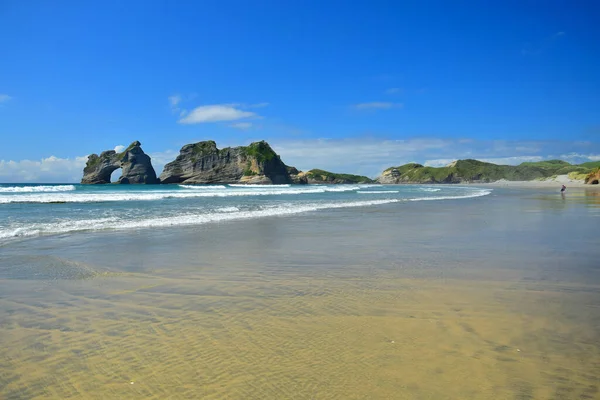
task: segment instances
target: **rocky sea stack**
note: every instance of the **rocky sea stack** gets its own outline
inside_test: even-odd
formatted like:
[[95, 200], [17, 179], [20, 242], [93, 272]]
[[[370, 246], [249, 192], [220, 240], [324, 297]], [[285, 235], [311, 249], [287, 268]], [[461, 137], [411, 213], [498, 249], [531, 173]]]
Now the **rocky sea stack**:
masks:
[[179, 154], [175, 160], [165, 165], [164, 169], [160, 177], [162, 183], [208, 184], [215, 183], [284, 184], [294, 183], [290, 173], [292, 167], [287, 167], [266, 141], [254, 142], [247, 146], [231, 147], [218, 149], [214, 141], [204, 141], [193, 144], [189, 144], [182, 147]]
[[140, 141], [135, 141], [128, 146], [123, 152], [118, 153], [114, 150], [103, 151], [99, 156], [96, 154], [91, 154], [88, 158], [81, 183], [84, 184], [104, 184], [111, 183], [111, 174], [117, 169], [122, 168], [122, 175], [116, 183], [125, 184], [155, 184], [160, 183], [152, 166], [150, 157], [143, 152]]

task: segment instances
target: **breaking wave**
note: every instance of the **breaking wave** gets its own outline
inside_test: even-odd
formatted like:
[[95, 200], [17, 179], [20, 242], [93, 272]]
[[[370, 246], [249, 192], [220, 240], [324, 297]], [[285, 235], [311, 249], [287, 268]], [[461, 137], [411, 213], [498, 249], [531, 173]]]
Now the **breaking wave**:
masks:
[[283, 216], [321, 210], [357, 207], [365, 207], [411, 201], [420, 201], [462, 199], [485, 196], [491, 193], [491, 190], [479, 190], [470, 194], [453, 196], [426, 197], [405, 199], [386, 199], [363, 201], [344, 201], [301, 204], [295, 203], [289, 203], [274, 205], [269, 205], [253, 210], [241, 210], [237, 207], [224, 207], [206, 212], [188, 212], [173, 216], [158, 216], [142, 218], [133, 218], [129, 216], [74, 220], [64, 220], [45, 223], [39, 223], [21, 224], [20, 226], [10, 225], [0, 228], [0, 240], [5, 240], [13, 238], [30, 237], [42, 235], [61, 234], [82, 231], [122, 230], [200, 225], [209, 223], [257, 218]]
[[45, 186], [12, 186], [4, 187], [0, 186], [0, 193], [22, 193], [45, 192], [60, 192], [73, 191], [77, 189], [74, 185], [51, 185]]
[[208, 190], [225, 189], [226, 187], [227, 186], [221, 185], [202, 185], [204, 186], [196, 185], [188, 185], [180, 184], [179, 187], [186, 189], [204, 190]]
[[330, 192], [345, 192], [358, 190], [357, 186], [345, 186], [333, 187], [327, 186], [314, 187], [310, 186], [289, 188], [285, 186], [280, 189], [273, 185], [256, 190], [244, 184], [245, 188], [206, 190], [185, 190], [143, 191], [121, 192], [117, 191], [98, 193], [83, 192], [74, 194], [70, 193], [55, 193], [11, 195], [5, 196], [0, 195], [0, 204], [15, 203], [80, 203], [134, 201], [147, 201], [167, 199], [179, 199], [209, 197], [228, 197], [261, 196], [293, 195], [304, 194], [314, 194]]

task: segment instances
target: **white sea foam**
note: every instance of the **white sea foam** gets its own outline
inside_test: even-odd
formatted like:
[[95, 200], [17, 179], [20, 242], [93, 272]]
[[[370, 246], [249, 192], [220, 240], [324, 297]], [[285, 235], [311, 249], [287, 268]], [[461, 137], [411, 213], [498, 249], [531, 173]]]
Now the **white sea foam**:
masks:
[[76, 190], [74, 185], [45, 185], [41, 186], [20, 186], [0, 187], [0, 193], [21, 193], [44, 192], [59, 192], [72, 191]]
[[122, 230], [199, 225], [208, 223], [288, 215], [328, 209], [334, 209], [354, 207], [364, 207], [409, 201], [443, 200], [452, 199], [463, 199], [484, 196], [490, 194], [492, 190], [479, 190], [470, 194], [455, 196], [446, 196], [405, 199], [386, 199], [365, 201], [312, 203], [304, 204], [292, 203], [266, 206], [260, 209], [242, 211], [235, 207], [225, 207], [206, 213], [189, 213], [173, 216], [150, 217], [139, 219], [128, 217], [116, 217], [78, 220], [66, 220], [48, 223], [21, 224], [20, 226], [10, 225], [0, 229], [0, 240], [18, 237], [28, 237], [46, 234], [58, 234], [81, 231]]
[[378, 194], [395, 193], [399, 193], [399, 191], [395, 191], [393, 190], [389, 191], [383, 190], [378, 190], [364, 191], [358, 190], [357, 193], [362, 194]]
[[202, 186], [192, 185], [188, 185], [180, 184], [179, 187], [187, 189], [204, 190], [209, 190], [226, 189], [226, 186], [222, 185], [206, 185]]
[[215, 209], [216, 212], [224, 212], [222, 213], [235, 212], [239, 211], [241, 210], [237, 207], [231, 206], [233, 207], [223, 207]]
[[293, 203], [249, 211], [224, 212], [217, 210], [211, 213], [188, 213], [176, 216], [160, 217], [154, 217], [142, 219], [131, 219], [109, 218], [78, 220], [67, 220], [59, 222], [31, 224], [17, 227], [10, 227], [0, 230], [0, 239], [6, 239], [16, 237], [29, 237], [44, 234], [60, 234], [79, 231], [122, 230], [199, 225], [215, 222], [248, 219], [275, 216], [282, 216], [326, 209], [368, 206], [390, 203], [400, 201], [392, 199], [393, 200], [382, 200], [336, 203], [319, 203], [299, 205]]
[[254, 188], [263, 188], [284, 187], [289, 187], [292, 185], [288, 184], [230, 184], [227, 186], [234, 187], [240, 187], [249, 188], [247, 187]]
[[334, 186], [324, 186], [320, 187], [325, 190], [323, 191], [330, 192], [339, 192], [354, 191], [360, 189], [360, 187], [358, 186], [340, 185], [336, 185]]
[[430, 188], [424, 187], [426, 188], [418, 188], [422, 191], [429, 192], [437, 192], [442, 190], [439, 188]]
[[488, 190], [480, 190], [467, 194], [463, 195], [449, 196], [437, 196], [425, 197], [405, 199], [408, 201], [420, 201], [441, 200], [445, 200], [462, 199], [480, 197], [488, 195], [493, 191], [490, 189]]
[[286, 187], [278, 188], [273, 185], [269, 185], [269, 188], [263, 188], [259, 190], [254, 190], [253, 188], [223, 189], [214, 191], [200, 190], [177, 190], [173, 191], [165, 190], [158, 191], [122, 192], [117, 191], [94, 193], [87, 192], [73, 193], [50, 193], [10, 195], [0, 195], [0, 204], [13, 203], [79, 203], [102, 202], [129, 201], [148, 201], [174, 198], [178, 199], [208, 197], [230, 197], [253, 196], [263, 196], [313, 194], [329, 192], [334, 192], [355, 191], [358, 187], [340, 185], [340, 187], [313, 187], [309, 186], [293, 187]]

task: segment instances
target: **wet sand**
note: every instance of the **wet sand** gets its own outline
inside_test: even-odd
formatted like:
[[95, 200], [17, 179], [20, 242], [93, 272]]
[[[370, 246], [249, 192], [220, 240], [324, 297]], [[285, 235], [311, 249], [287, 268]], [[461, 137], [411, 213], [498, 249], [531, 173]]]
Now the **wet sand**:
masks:
[[600, 214], [600, 197], [581, 192], [563, 198], [547, 190], [499, 190], [481, 199], [402, 204], [210, 225], [187, 229], [60, 236], [27, 241], [2, 248], [0, 255], [0, 397], [7, 399], [39, 398], [132, 399], [266, 399], [592, 399], [600, 397], [600, 253], [597, 237]]

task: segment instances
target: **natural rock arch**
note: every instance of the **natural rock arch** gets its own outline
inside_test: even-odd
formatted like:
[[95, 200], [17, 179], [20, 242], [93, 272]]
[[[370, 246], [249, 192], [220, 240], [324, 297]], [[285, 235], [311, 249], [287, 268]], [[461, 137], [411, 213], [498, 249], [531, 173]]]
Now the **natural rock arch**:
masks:
[[120, 153], [112, 150], [102, 152], [99, 156], [95, 154], [90, 155], [84, 169], [84, 173], [81, 184], [104, 184], [111, 183], [111, 176], [114, 171], [120, 168], [122, 172], [121, 176], [116, 183], [125, 184], [153, 184], [160, 183], [151, 164], [151, 158], [142, 151], [140, 141], [135, 141], [124, 151]]

